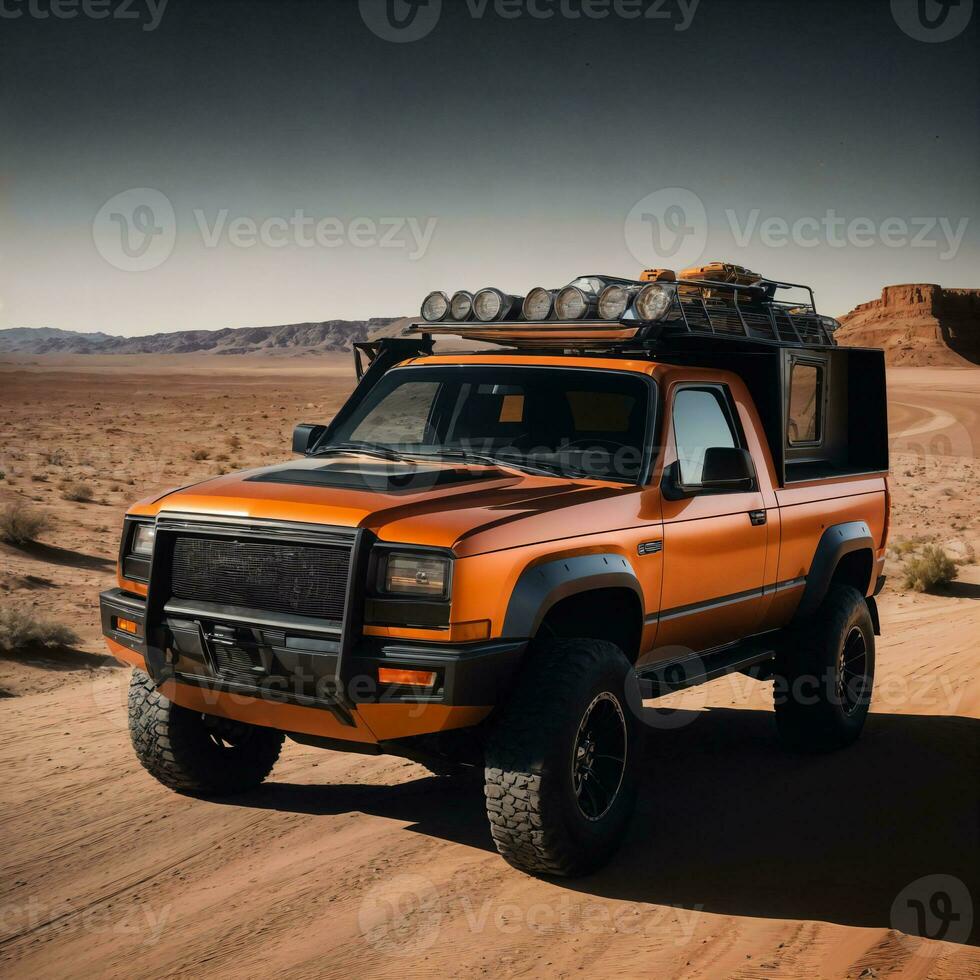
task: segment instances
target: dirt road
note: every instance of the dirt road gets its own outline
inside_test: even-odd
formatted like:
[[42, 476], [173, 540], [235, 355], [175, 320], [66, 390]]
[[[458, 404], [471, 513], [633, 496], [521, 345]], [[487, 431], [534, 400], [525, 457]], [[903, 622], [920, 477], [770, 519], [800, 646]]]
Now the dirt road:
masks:
[[[210, 975], [374, 977], [512, 975], [700, 977], [964, 977], [980, 975], [980, 938], [961, 890], [980, 903], [980, 786], [980, 567], [964, 563], [960, 580], [943, 596], [912, 595], [890, 587], [884, 598], [874, 713], [859, 744], [836, 756], [800, 759], [780, 751], [771, 726], [770, 686], [736, 675], [649, 708], [645, 788], [625, 846], [609, 868], [580, 882], [545, 882], [512, 870], [493, 852], [478, 787], [436, 779], [411, 763], [328, 753], [289, 743], [267, 786], [233, 802], [196, 801], [166, 792], [138, 767], [125, 728], [126, 672], [90, 664], [53, 672], [41, 663], [29, 668], [52, 682], [24, 681], [25, 664], [6, 664], [11, 695], [0, 700], [0, 766], [3, 773], [0, 872], [0, 973], [10, 977]], [[11, 419], [10, 455], [75, 426], [76, 443], [116, 461], [121, 490], [98, 485], [99, 502], [79, 508], [30, 475], [27, 457], [2, 495], [37, 495], [58, 521], [47, 552], [0, 550], [8, 587], [0, 598], [42, 601], [46, 613], [64, 609], [86, 638], [79, 655], [99, 653], [87, 605], [110, 575], [119, 517], [130, 486], [125, 468], [148, 431], [172, 432], [155, 453], [176, 483], [217, 464], [188, 459], [193, 445], [220, 442], [235, 467], [283, 450], [277, 442], [310, 404], [326, 412], [348, 382], [297, 372], [284, 397], [273, 372], [160, 377], [115, 371], [112, 383], [89, 366], [16, 372], [0, 403]], [[964, 549], [976, 542], [974, 455], [931, 454], [897, 445], [895, 536], [933, 534]], [[895, 436], [947, 414], [975, 440], [980, 372], [945, 372], [921, 385], [912, 375], [895, 386]], [[140, 420], [111, 423], [141, 392]], [[921, 907], [925, 933], [956, 941], [939, 942], [908, 935]], [[223, 439], [239, 431], [252, 443], [234, 450]], [[50, 581], [43, 588], [20, 584], [30, 575]], [[104, 480], [95, 464], [86, 478]]]

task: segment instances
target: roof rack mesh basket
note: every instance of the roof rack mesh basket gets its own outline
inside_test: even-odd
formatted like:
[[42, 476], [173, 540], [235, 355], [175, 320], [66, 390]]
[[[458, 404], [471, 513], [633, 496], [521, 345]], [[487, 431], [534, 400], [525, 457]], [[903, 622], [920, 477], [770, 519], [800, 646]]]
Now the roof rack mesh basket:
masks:
[[[525, 349], [654, 349], [683, 343], [684, 339], [732, 340], [748, 346], [834, 347], [835, 319], [818, 314], [810, 287], [758, 278], [751, 282], [734, 282], [711, 279], [680, 278], [658, 283], [671, 292], [670, 304], [658, 321], [641, 320], [631, 307], [621, 319], [558, 320], [554, 315], [546, 320], [511, 319], [495, 321], [451, 320], [416, 322], [409, 328], [412, 334], [448, 334]], [[777, 290], [802, 290], [809, 298], [802, 302], [776, 301]], [[648, 284], [641, 281], [595, 277], [636, 290]]]

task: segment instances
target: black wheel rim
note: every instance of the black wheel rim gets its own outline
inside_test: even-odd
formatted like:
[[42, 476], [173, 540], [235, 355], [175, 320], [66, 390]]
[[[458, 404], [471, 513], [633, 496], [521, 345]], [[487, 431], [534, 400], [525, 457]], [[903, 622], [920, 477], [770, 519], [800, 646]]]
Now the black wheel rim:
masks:
[[591, 821], [600, 820], [611, 808], [620, 791], [626, 766], [628, 739], [624, 714], [618, 699], [610, 692], [603, 692], [596, 697], [585, 711], [576, 736], [572, 756], [572, 781], [579, 809], [584, 817]]
[[253, 733], [250, 727], [227, 719], [219, 718], [215, 716], [201, 715], [206, 739], [221, 752], [233, 752], [247, 747]]
[[868, 676], [868, 650], [863, 631], [855, 625], [849, 631], [842, 646], [838, 662], [837, 679], [837, 695], [845, 715], [851, 715], [867, 702]]

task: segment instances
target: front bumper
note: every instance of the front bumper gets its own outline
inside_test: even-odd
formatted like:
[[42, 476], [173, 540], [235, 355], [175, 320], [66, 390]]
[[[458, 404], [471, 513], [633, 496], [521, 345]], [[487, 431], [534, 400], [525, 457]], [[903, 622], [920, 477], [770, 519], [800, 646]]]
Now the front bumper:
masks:
[[[376, 708], [399, 705], [412, 708], [417, 717], [424, 717], [424, 706], [481, 709], [484, 717], [503, 696], [526, 647], [526, 641], [496, 640], [451, 645], [360, 636], [343, 656], [340, 642], [302, 617], [290, 617], [203, 603], [167, 603], [160, 616], [161, 625], [148, 624], [146, 600], [115, 588], [100, 594], [102, 629], [116, 658], [147, 670], [158, 684], [170, 683], [205, 692], [324, 711], [333, 715], [342, 727], [357, 728], [355, 714], [379, 716]], [[379, 667], [434, 671], [437, 684], [426, 690], [379, 684]], [[136, 625], [137, 635], [118, 628], [120, 619]], [[428, 713], [434, 730], [445, 727], [434, 722], [445, 713], [433, 711]], [[418, 734], [416, 723], [405, 734]]]

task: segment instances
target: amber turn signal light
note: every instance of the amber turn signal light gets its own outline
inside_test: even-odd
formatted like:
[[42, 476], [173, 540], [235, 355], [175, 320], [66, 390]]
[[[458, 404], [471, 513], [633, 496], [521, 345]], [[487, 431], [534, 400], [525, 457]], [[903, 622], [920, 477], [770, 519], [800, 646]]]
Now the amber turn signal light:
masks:
[[134, 635], [138, 635], [139, 630], [136, 622], [123, 618], [117, 616], [115, 624], [117, 630]]
[[396, 684], [423, 687], [434, 687], [437, 674], [433, 671], [424, 671], [404, 669], [388, 668], [381, 667], [378, 671], [378, 678], [381, 683]]

